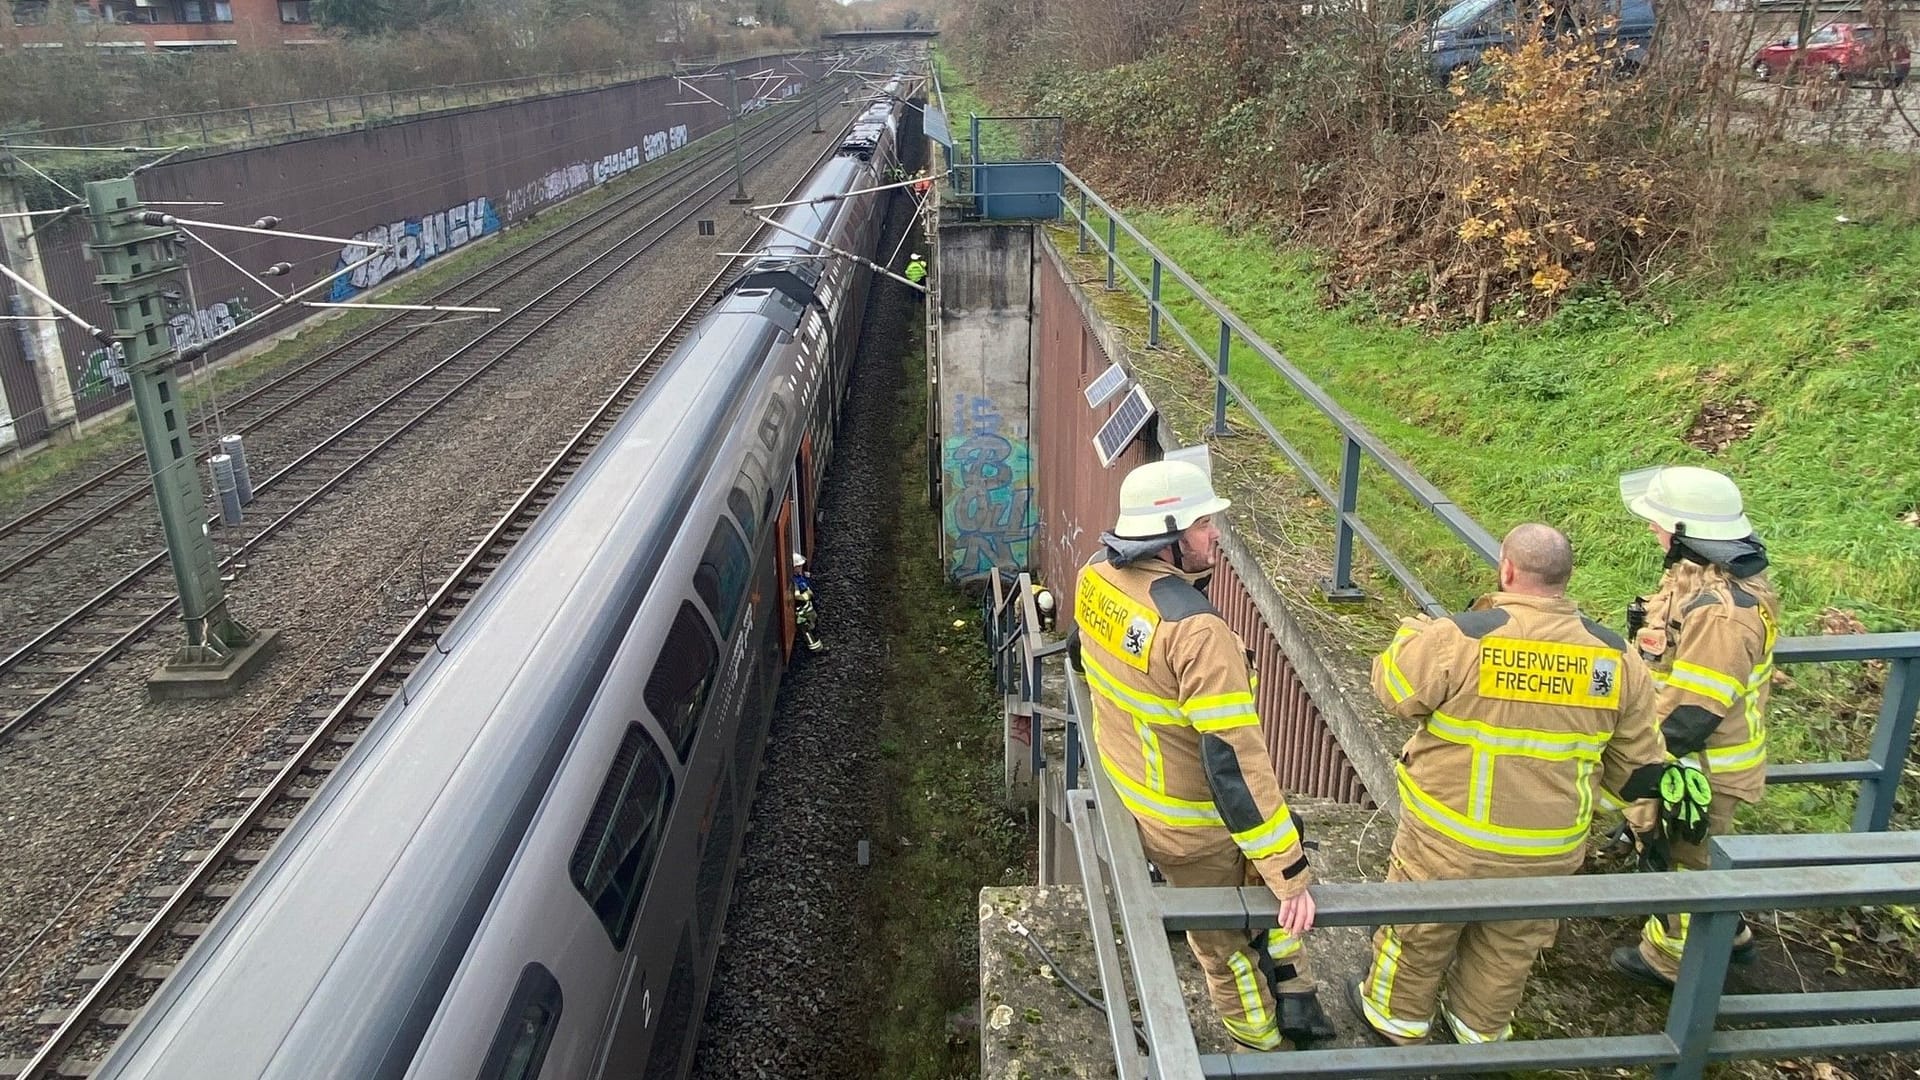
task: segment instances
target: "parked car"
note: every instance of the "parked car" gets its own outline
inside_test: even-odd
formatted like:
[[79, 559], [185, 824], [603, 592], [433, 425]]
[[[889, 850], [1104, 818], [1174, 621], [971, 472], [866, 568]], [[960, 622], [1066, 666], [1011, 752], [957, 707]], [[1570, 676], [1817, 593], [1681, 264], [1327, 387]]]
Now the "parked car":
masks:
[[[1439, 17], [1428, 29], [1424, 42], [1434, 77], [1444, 83], [1457, 72], [1477, 68], [1488, 49], [1513, 47], [1517, 39], [1518, 9], [1514, 0], [1462, 0]], [[1602, 35], [1622, 71], [1629, 74], [1644, 64], [1655, 32], [1655, 14], [1651, 0], [1560, 0], [1543, 16], [1541, 30], [1550, 40], [1589, 34]], [[1526, 10], [1537, 10], [1530, 0]]]
[[1804, 71], [1815, 72], [1834, 82], [1870, 81], [1887, 86], [1899, 86], [1907, 80], [1911, 67], [1911, 51], [1902, 33], [1867, 24], [1831, 23], [1807, 36], [1804, 51], [1794, 38], [1786, 38], [1759, 49], [1750, 67], [1754, 75], [1763, 81], [1792, 78]]

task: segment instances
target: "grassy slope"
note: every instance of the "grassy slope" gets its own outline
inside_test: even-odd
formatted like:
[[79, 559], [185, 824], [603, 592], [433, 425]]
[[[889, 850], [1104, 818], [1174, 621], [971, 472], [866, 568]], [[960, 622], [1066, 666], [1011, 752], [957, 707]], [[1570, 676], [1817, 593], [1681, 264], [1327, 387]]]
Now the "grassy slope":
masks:
[[[875, 789], [893, 794], [881, 800], [872, 883], [867, 891], [872, 935], [864, 947], [872, 963], [872, 1075], [907, 1080], [941, 1080], [978, 1075], [978, 1039], [969, 1028], [950, 1032], [949, 1015], [972, 1012], [977, 1004], [977, 895], [981, 886], [1018, 880], [1029, 857], [1029, 832], [1016, 824], [1001, 806], [1001, 725], [987, 658], [980, 646], [978, 604], [947, 583], [937, 552], [927, 541], [939, 527], [925, 500], [922, 420], [925, 407], [924, 350], [914, 346], [900, 358], [906, 373], [894, 439], [901, 465], [898, 516], [882, 525], [896, 564], [887, 610], [894, 647], [884, 657], [890, 691], [879, 707], [881, 770]], [[907, 340], [921, 341], [919, 316]]]
[[[1355, 303], [1330, 309], [1311, 253], [1282, 250], [1261, 234], [1230, 235], [1198, 213], [1136, 214], [1133, 223], [1392, 448], [1496, 535], [1523, 520], [1547, 520], [1569, 531], [1580, 557], [1573, 592], [1589, 610], [1616, 624], [1626, 601], [1658, 578], [1659, 555], [1643, 526], [1620, 507], [1614, 477], [1626, 469], [1657, 463], [1697, 463], [1719, 468], [1738, 479], [1772, 552], [1792, 631], [1810, 631], [1828, 606], [1852, 610], [1872, 629], [1920, 628], [1920, 529], [1902, 519], [1920, 508], [1920, 457], [1913, 428], [1920, 417], [1920, 226], [1836, 222], [1836, 215], [1863, 216], [1858, 208], [1808, 201], [1760, 222], [1722, 258], [1733, 270], [1717, 281], [1673, 279], [1631, 306], [1601, 294], [1578, 300], [1544, 326], [1507, 322], [1437, 334], [1400, 326]], [[1443, 600], [1456, 606], [1486, 586], [1486, 569], [1370, 463], [1363, 468], [1362, 513]], [[1858, 755], [1872, 721], [1852, 709], [1877, 697], [1877, 685], [1855, 686], [1853, 673], [1795, 674], [1803, 685], [1776, 709], [1775, 748], [1779, 761]], [[1328, 477], [1338, 473], [1339, 443], [1328, 423], [1249, 349], [1236, 348], [1232, 370], [1253, 401]], [[1751, 434], [1714, 455], [1685, 442], [1703, 402], [1728, 403], [1744, 395], [1760, 405]], [[1769, 806], [1787, 824], [1838, 818], [1852, 790], [1801, 788], [1775, 792]], [[1169, 278], [1166, 300], [1195, 339], [1210, 348], [1217, 332], [1198, 304]], [[942, 65], [952, 111], [986, 110], [962, 75]], [[1134, 295], [1108, 295], [1101, 306], [1122, 322], [1144, 325], [1144, 307]], [[1144, 280], [1149, 261], [1137, 251], [1127, 260]], [[1199, 367], [1189, 353], [1168, 354]]]
[[[1656, 463], [1704, 463], [1736, 476], [1774, 553], [1791, 625], [1805, 629], [1826, 605], [1850, 608], [1881, 629], [1920, 625], [1920, 531], [1900, 518], [1920, 504], [1920, 463], [1913, 432], [1920, 399], [1920, 228], [1837, 227], [1832, 206], [1815, 202], [1778, 216], [1730, 282], [1674, 288], [1629, 308], [1604, 297], [1574, 306], [1546, 326], [1496, 325], [1436, 335], [1399, 327], [1352, 308], [1328, 310], [1308, 258], [1280, 253], [1262, 236], [1228, 236], [1195, 217], [1143, 215], [1133, 219], [1162, 249], [1496, 535], [1521, 520], [1545, 519], [1569, 530], [1581, 556], [1573, 591], [1599, 611], [1615, 612], [1658, 571], [1657, 555], [1645, 531], [1620, 508], [1613, 477], [1627, 468]], [[1712, 456], [1683, 441], [1703, 401], [1728, 402], [1742, 394], [1762, 406], [1751, 436]], [[1235, 369], [1255, 402], [1288, 431], [1322, 432], [1291, 388], [1247, 353]], [[1445, 599], [1470, 586], [1447, 560], [1432, 576]], [[1388, 533], [1437, 541], [1439, 534], [1386, 517], [1377, 522]], [[1337, 466], [1333, 439], [1318, 439], [1308, 449], [1331, 473]], [[1184, 323], [1203, 326], [1196, 303], [1177, 297]]]

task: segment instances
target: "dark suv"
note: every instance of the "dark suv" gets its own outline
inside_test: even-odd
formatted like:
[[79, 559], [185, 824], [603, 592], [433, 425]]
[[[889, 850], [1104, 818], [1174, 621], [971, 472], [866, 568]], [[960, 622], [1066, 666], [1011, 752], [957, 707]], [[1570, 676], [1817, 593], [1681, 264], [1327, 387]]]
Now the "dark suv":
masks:
[[[1477, 68], [1488, 49], [1512, 47], [1517, 41], [1518, 16], [1515, 0], [1463, 0], [1439, 16], [1423, 39], [1434, 78], [1445, 83], [1455, 72]], [[1554, 41], [1590, 33], [1600, 35], [1623, 72], [1631, 73], [1644, 64], [1655, 31], [1655, 16], [1650, 0], [1601, 0], [1583, 3], [1573, 0], [1558, 0], [1542, 18], [1541, 33]]]

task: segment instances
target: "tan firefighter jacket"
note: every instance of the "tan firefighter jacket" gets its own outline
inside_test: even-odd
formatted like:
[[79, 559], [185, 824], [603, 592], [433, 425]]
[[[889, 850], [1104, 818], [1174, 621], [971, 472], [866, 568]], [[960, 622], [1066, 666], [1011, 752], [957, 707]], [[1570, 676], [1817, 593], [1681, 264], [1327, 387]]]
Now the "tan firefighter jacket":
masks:
[[1284, 899], [1305, 890], [1310, 878], [1300, 835], [1275, 774], [1256, 711], [1246, 648], [1195, 583], [1165, 560], [1151, 559], [1124, 568], [1111, 565], [1104, 551], [1080, 571], [1074, 609], [1082, 661], [1094, 702], [1094, 738], [1103, 769], [1143, 830], [1164, 850], [1199, 853], [1233, 843], [1256, 865], [1269, 888]]
[[1594, 803], [1602, 785], [1615, 791], [1647, 787], [1656, 769], [1629, 787], [1627, 779], [1644, 766], [1664, 764], [1663, 748], [1654, 724], [1655, 693], [1646, 666], [1618, 635], [1583, 617], [1569, 600], [1499, 592], [1480, 599], [1469, 610], [1443, 619], [1409, 618], [1373, 665], [1373, 690], [1390, 712], [1423, 725], [1405, 744], [1397, 769], [1402, 825], [1467, 847], [1476, 861], [1526, 862], [1530, 867], [1577, 866], [1584, 854]]
[[1710, 578], [1707, 588], [1682, 596], [1671, 569], [1662, 578], [1660, 592], [1646, 599], [1647, 622], [1635, 637], [1639, 655], [1649, 663], [1659, 691], [1655, 712], [1670, 753], [1699, 765], [1710, 774], [1713, 791], [1747, 803], [1760, 800], [1765, 788], [1766, 732], [1764, 715], [1770, 691], [1780, 601], [1763, 573], [1732, 582]]

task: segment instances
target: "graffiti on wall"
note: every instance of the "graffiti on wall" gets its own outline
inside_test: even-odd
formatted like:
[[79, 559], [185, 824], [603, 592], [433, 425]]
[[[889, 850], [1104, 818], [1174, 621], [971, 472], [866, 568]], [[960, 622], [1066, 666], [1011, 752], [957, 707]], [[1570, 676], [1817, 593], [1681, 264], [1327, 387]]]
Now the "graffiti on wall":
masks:
[[608, 154], [596, 160], [578, 161], [554, 168], [542, 176], [507, 192], [502, 201], [507, 219], [513, 220], [538, 207], [563, 200], [589, 188], [607, 182], [684, 146], [690, 139], [687, 125], [676, 125], [671, 128], [646, 135], [641, 144]]
[[[175, 348], [208, 341], [235, 328], [254, 317], [254, 312], [245, 294], [223, 300], [193, 311], [180, 310], [168, 319], [170, 341]], [[185, 303], [173, 304], [175, 297], [169, 293], [170, 306], [185, 307]]]
[[955, 394], [942, 456], [944, 494], [943, 524], [946, 534], [949, 576], [959, 580], [990, 574], [996, 567], [1027, 569], [1029, 544], [1036, 521], [1031, 480], [1030, 446], [1024, 423], [1008, 424], [991, 398]]
[[[500, 220], [492, 200], [483, 196], [416, 219], [408, 219], [374, 227], [355, 234], [351, 239], [373, 245], [393, 244], [377, 258], [333, 279], [329, 297], [339, 303], [396, 275], [418, 267], [439, 256], [499, 230]], [[343, 248], [335, 266], [336, 272], [368, 257], [371, 248], [357, 242]]]
[[85, 354], [74, 393], [80, 397], [116, 393], [130, 386], [131, 380], [126, 368], [126, 355], [124, 345], [116, 343], [110, 347], [94, 348]]

